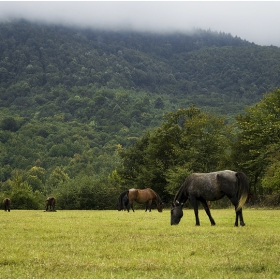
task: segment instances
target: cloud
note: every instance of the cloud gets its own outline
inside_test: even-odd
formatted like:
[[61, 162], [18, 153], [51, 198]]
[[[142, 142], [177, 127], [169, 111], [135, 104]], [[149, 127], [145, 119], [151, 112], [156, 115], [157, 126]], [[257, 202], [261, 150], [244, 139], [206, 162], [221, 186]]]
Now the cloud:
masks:
[[158, 1], [121, 1], [51, 1], [0, 1], [0, 20], [3, 21], [18, 18], [22, 18], [33, 21], [39, 21], [47, 23], [62, 24], [70, 26], [74, 26], [98, 28], [110, 29], [114, 30], [127, 29], [136, 31], [169, 32], [177, 31], [184, 32], [197, 28], [205, 29], [215, 31], [229, 33], [260, 45], [275, 45], [280, 47], [280, 37], [278, 36], [280, 29], [280, 18], [278, 14], [280, 10], [280, 2], [276, 1], [271, 2], [267, 1], [262, 2], [256, 1], [241, 2], [229, 1]]

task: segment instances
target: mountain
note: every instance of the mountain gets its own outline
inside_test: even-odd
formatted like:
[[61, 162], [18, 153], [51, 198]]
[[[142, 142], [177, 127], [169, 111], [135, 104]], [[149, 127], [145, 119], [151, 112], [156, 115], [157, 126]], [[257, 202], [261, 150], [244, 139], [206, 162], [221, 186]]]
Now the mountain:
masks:
[[187, 107], [192, 104], [214, 113], [223, 114], [230, 120], [247, 106], [254, 104], [262, 98], [262, 94], [270, 91], [279, 86], [280, 60], [280, 49], [272, 46], [264, 47], [233, 37], [229, 34], [200, 30], [190, 34], [163, 34], [124, 32], [71, 28], [55, 25], [36, 24], [25, 21], [13, 21], [0, 24], [0, 142], [1, 150], [0, 161], [1, 165], [0, 176], [1, 181], [7, 180], [14, 169], [28, 170], [35, 165], [41, 166], [50, 172], [57, 166], [63, 166], [69, 175], [73, 177], [82, 172], [89, 174], [108, 174], [118, 162], [115, 152], [119, 144], [126, 147], [147, 130], [152, 129], [160, 124], [164, 113]]

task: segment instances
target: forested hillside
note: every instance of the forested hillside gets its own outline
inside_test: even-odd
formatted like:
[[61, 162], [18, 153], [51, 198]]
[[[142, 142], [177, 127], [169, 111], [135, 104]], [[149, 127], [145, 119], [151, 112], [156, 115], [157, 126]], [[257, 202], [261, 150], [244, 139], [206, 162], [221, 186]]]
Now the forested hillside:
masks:
[[16, 185], [27, 183], [29, 187], [45, 195], [49, 193], [62, 182], [79, 177], [82, 182], [86, 176], [100, 180], [107, 177], [118, 167], [121, 160], [117, 151], [121, 148], [127, 148], [146, 132], [151, 131], [161, 125], [165, 113], [174, 112], [181, 108], [186, 108], [193, 104], [205, 111], [225, 116], [228, 122], [233, 120], [235, 115], [244, 111], [245, 107], [260, 101], [263, 93], [269, 92], [280, 85], [280, 49], [276, 47], [262, 47], [227, 34], [201, 30], [191, 34], [159, 34], [80, 29], [31, 23], [24, 21], [0, 23], [0, 178], [2, 192], [9, 189], [8, 179], [18, 178]]

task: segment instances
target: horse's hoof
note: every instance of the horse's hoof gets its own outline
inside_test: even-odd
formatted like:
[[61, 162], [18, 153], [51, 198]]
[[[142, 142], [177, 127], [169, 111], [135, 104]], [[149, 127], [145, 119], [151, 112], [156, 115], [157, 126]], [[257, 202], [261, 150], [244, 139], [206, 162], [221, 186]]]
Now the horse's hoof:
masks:
[[217, 224], [213, 223], [215, 224], [211, 224], [211, 226], [215, 226]]

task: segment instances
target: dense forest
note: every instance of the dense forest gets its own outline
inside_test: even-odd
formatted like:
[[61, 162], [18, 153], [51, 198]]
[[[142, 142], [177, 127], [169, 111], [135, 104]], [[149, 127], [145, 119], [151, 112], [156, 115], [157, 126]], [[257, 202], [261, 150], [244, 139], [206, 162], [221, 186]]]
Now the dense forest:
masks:
[[[277, 163], [263, 160], [264, 166], [254, 166], [250, 148], [241, 146], [247, 141], [241, 139], [248, 128], [243, 125], [243, 118], [248, 118], [253, 107], [266, 101], [266, 96], [278, 94], [280, 66], [280, 49], [274, 46], [264, 47], [233, 37], [229, 34], [201, 30], [188, 34], [159, 34], [71, 28], [55, 25], [36, 24], [25, 21], [0, 22], [0, 196], [10, 195], [14, 208], [38, 209], [43, 207], [45, 196], [52, 194], [57, 195], [60, 209], [111, 209], [116, 207], [116, 199], [122, 190], [133, 187], [153, 187], [168, 203], [181, 182], [191, 171], [208, 172], [220, 169], [238, 168], [248, 174], [254, 191], [258, 196], [275, 194], [275, 187], [263, 188], [263, 182], [270, 187], [272, 175], [277, 171]], [[166, 129], [177, 135], [178, 147], [168, 137]], [[274, 148], [269, 141], [258, 148], [266, 147], [273, 154]], [[238, 161], [237, 151], [242, 148], [243, 162]], [[269, 157], [264, 150], [262, 157]], [[183, 140], [191, 132], [191, 138]], [[199, 149], [202, 142], [204, 150]], [[200, 127], [200, 133], [195, 130]]]

